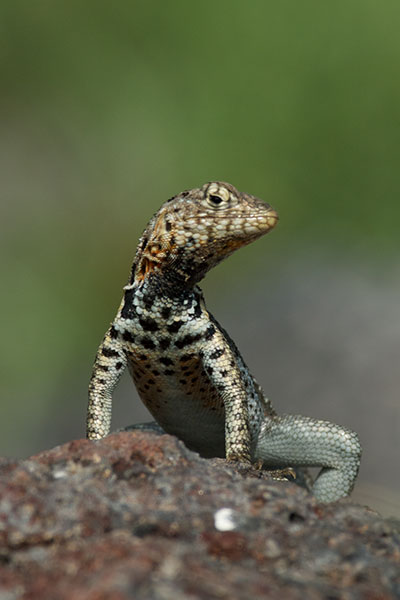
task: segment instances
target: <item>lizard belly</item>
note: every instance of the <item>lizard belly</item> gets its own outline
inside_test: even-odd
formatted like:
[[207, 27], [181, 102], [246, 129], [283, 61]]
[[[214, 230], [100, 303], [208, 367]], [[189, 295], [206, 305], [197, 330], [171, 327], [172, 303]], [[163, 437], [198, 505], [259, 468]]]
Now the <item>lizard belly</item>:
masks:
[[171, 375], [165, 375], [151, 376], [151, 372], [146, 376], [138, 377], [138, 372], [134, 364], [129, 363], [129, 368], [136, 387], [142, 400], [152, 415], [166, 433], [175, 435], [185, 443], [187, 447], [206, 457], [225, 457], [225, 433], [223, 400], [218, 398], [216, 391], [210, 388], [210, 382], [204, 377], [198, 377], [192, 385], [185, 379], [180, 380]]

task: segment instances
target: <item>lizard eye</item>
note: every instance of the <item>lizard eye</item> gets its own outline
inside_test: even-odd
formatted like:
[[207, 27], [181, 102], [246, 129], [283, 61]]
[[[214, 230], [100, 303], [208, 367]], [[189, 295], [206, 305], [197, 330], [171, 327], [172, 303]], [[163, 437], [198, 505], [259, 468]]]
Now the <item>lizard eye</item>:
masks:
[[219, 183], [214, 182], [214, 183], [209, 184], [207, 191], [206, 200], [209, 206], [215, 209], [220, 209], [225, 208], [229, 206], [230, 200], [230, 193], [228, 189], [223, 185]]
[[219, 196], [215, 194], [210, 194], [208, 198], [210, 203], [215, 206], [216, 206], [222, 203], [223, 201], [223, 199]]

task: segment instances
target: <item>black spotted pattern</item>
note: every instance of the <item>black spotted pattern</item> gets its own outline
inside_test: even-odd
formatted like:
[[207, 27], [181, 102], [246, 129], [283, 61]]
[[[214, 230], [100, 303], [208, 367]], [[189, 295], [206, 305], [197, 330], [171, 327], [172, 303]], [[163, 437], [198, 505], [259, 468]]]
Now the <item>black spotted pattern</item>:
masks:
[[141, 338], [140, 337], [140, 342], [143, 347], [150, 350], [154, 350], [156, 347], [155, 343], [154, 342], [150, 337], [146, 336], [145, 336]]
[[125, 330], [122, 334], [122, 336], [123, 340], [132, 343], [134, 343], [135, 339], [131, 332], [127, 330]]
[[136, 308], [133, 302], [134, 294], [134, 289], [133, 288], [125, 290], [124, 299], [124, 303], [123, 307], [121, 311], [121, 317], [124, 319], [135, 319], [137, 315]]
[[111, 348], [109, 348], [105, 346], [103, 346], [101, 352], [105, 357], [109, 358], [118, 357], [120, 356], [119, 353]]
[[170, 334], [172, 334], [177, 333], [182, 326], [184, 321], [178, 320], [174, 321], [171, 324], [167, 325], [167, 329]]
[[214, 325], [210, 325], [207, 329], [204, 335], [204, 339], [207, 341], [211, 340], [214, 335], [215, 335], [216, 331]]
[[171, 313], [171, 307], [169, 306], [163, 306], [161, 310], [161, 314], [162, 318], [166, 320], [170, 317]]
[[116, 339], [118, 336], [118, 332], [114, 326], [112, 325], [110, 328], [110, 336], [112, 339]]
[[160, 357], [158, 361], [166, 366], [172, 365], [174, 364], [172, 360], [168, 357]]
[[170, 345], [171, 341], [170, 338], [166, 337], [164, 337], [159, 340], [159, 345], [162, 350], [166, 350]]
[[180, 349], [181, 349], [195, 342], [200, 340], [202, 336], [200, 333], [196, 333], [198, 334], [188, 334], [181, 338], [175, 341], [175, 346]]
[[143, 330], [146, 331], [155, 332], [159, 330], [159, 327], [157, 323], [154, 318], [148, 317], [139, 317], [139, 323]]
[[209, 355], [211, 360], [215, 360], [221, 357], [225, 352], [225, 348], [218, 348], [215, 350]]

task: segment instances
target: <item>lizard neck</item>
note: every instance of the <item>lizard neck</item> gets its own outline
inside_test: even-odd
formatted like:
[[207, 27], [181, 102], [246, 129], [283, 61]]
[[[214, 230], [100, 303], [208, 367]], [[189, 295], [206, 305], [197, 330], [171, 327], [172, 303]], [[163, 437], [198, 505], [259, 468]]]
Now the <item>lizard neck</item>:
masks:
[[138, 257], [132, 267], [130, 284], [135, 285], [139, 288], [148, 289], [156, 288], [169, 297], [179, 295], [187, 291], [193, 290], [194, 286], [203, 279], [207, 272], [219, 262], [223, 258], [215, 257], [212, 251], [208, 253], [200, 252], [193, 252], [185, 256], [181, 256], [179, 251], [175, 254], [168, 254], [161, 260], [156, 257], [150, 260], [147, 254], [142, 255]]
[[179, 315], [188, 311], [193, 311], [197, 312], [201, 311], [200, 302], [202, 299], [202, 293], [200, 289], [197, 285], [192, 285], [175, 275], [168, 277], [167, 273], [160, 274], [154, 272], [139, 283], [135, 282], [126, 286], [125, 289], [124, 299], [121, 311], [121, 316], [126, 319], [135, 319], [142, 314], [153, 315], [162, 320], [166, 320], [173, 315]]

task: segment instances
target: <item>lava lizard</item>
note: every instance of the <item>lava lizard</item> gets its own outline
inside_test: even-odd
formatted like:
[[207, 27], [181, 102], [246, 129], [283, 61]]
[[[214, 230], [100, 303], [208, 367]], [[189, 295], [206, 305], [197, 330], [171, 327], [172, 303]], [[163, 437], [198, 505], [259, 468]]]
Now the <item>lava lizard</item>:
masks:
[[239, 248], [252, 242], [272, 229], [278, 221], [278, 215], [269, 205], [251, 195], [239, 192], [230, 183], [212, 182], [200, 188], [182, 192], [164, 203], [150, 221], [139, 242], [131, 273], [120, 307], [97, 352], [90, 384], [87, 420], [87, 437], [93, 441], [109, 434], [113, 390], [127, 365], [142, 401], [164, 431], [177, 436], [190, 448], [207, 457], [225, 457], [230, 461], [255, 462], [274, 468], [317, 466], [322, 467], [311, 489], [319, 501], [330, 502], [351, 493], [359, 469], [361, 449], [356, 433], [335, 424], [298, 415], [278, 415], [249, 371], [234, 342], [207, 309], [198, 283], [208, 271]]

